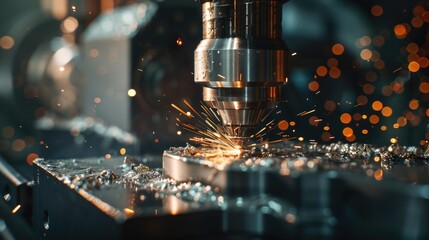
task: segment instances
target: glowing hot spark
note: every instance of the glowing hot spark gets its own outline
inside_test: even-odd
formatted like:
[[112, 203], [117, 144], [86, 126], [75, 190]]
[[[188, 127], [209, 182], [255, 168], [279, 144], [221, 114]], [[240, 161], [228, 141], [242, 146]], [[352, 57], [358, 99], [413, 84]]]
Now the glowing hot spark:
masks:
[[[179, 115], [187, 118], [184, 119], [192, 119], [192, 123], [186, 122], [178, 117], [176, 118], [177, 124], [187, 131], [196, 134], [192, 137], [189, 140], [204, 148], [204, 150], [193, 149], [191, 154], [209, 158], [214, 161], [224, 162], [232, 160], [231, 158], [236, 159], [242, 155], [249, 148], [261, 145], [280, 142], [291, 138], [283, 137], [279, 139], [270, 141], [263, 138], [268, 132], [277, 129], [273, 119], [267, 123], [251, 137], [249, 141], [238, 144], [233, 137], [229, 135], [226, 129], [223, 125], [216, 111], [208, 107], [203, 102], [200, 106], [201, 112], [197, 111], [188, 101], [184, 100], [184, 103], [188, 109], [184, 109], [174, 104], [170, 105], [181, 114]], [[263, 122], [269, 116], [272, 111], [264, 117]]]
[[214, 111], [203, 104], [200, 106], [203, 112], [199, 113], [188, 101], [184, 100], [185, 105], [191, 110], [187, 112], [173, 103], [171, 106], [184, 116], [190, 118], [194, 118], [197, 120], [196, 123], [187, 123], [183, 122], [178, 118], [176, 119], [178, 122], [184, 129], [197, 135], [196, 137], [192, 137], [190, 140], [204, 147], [207, 147], [213, 149], [218, 149], [229, 153], [235, 155], [241, 154], [241, 146], [238, 146], [228, 134], [226, 129], [222, 125], [218, 116]]

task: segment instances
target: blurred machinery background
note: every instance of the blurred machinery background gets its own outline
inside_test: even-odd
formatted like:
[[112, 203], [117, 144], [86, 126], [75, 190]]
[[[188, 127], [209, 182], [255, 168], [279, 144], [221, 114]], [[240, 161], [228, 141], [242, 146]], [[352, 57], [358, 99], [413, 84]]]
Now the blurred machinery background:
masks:
[[[197, 107], [201, 100], [201, 87], [194, 83], [194, 51], [202, 37], [201, 5], [191, 0], [136, 1], [126, 0], [49, 0], [0, 2], [0, 166], [1, 170], [0, 191], [5, 200], [2, 204], [2, 217], [10, 229], [0, 230], [3, 238], [10, 239], [23, 226], [32, 225], [33, 161], [37, 158], [56, 159], [92, 157], [111, 158], [128, 155], [148, 155], [161, 157], [162, 152], [172, 146], [184, 146], [191, 135], [175, 123], [179, 114], [170, 104], [183, 105], [183, 99]], [[269, 116], [273, 130], [264, 137], [269, 140], [285, 138], [303, 142], [331, 143], [341, 141], [347, 143], [359, 142], [383, 146], [392, 142], [426, 148], [429, 138], [429, 30], [429, 5], [427, 1], [400, 1], [394, 4], [389, 1], [326, 0], [322, 1], [292, 0], [283, 5], [282, 36], [289, 50], [287, 83], [283, 87], [283, 98]], [[27, 238], [35, 235], [27, 226], [16, 238]], [[10, 214], [19, 205], [20, 209]]]

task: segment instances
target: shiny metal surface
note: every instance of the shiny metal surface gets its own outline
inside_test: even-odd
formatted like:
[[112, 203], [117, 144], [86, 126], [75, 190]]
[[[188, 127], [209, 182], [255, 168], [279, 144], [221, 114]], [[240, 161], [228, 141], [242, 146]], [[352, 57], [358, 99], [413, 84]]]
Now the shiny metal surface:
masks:
[[30, 221], [31, 217], [31, 199], [32, 193], [31, 189], [33, 185], [29, 179], [25, 176], [19, 172], [11, 165], [4, 159], [0, 156], [0, 193], [7, 206], [8, 211], [13, 212], [13, 210], [19, 206], [17, 211], [13, 213], [24, 218], [25, 220]]
[[204, 149], [199, 155], [192, 151], [188, 152], [185, 148], [172, 148], [163, 154], [163, 173], [179, 182], [197, 181], [217, 188], [221, 194], [229, 196], [272, 196], [285, 199], [292, 205], [297, 207], [297, 213], [294, 217], [301, 232], [294, 236], [299, 239], [341, 239], [345, 238], [360, 239], [395, 238], [399, 239], [406, 238], [420, 239], [429, 233], [421, 227], [427, 222], [427, 217], [419, 213], [428, 207], [428, 182], [427, 178], [428, 164], [428, 156], [421, 150], [394, 145], [377, 149], [363, 144], [347, 145], [335, 144], [328, 146], [307, 145], [298, 143], [294, 144], [284, 142], [236, 159], [228, 162], [225, 157], [214, 158], [204, 157]]
[[142, 158], [133, 158], [127, 157], [106, 159], [100, 158], [57, 160], [46, 160], [40, 159], [35, 162], [35, 194], [34, 225], [35, 231], [40, 239], [60, 239], [64, 237], [76, 239], [240, 239], [280, 239], [294, 236], [296, 232], [296, 221], [290, 221], [284, 216], [295, 216], [295, 207], [282, 199], [269, 196], [231, 196], [220, 194], [213, 187], [196, 182], [180, 183], [162, 176], [158, 168], [160, 161], [156, 158], [148, 156]]
[[195, 60], [198, 73], [194, 81], [205, 86], [214, 88], [219, 87], [235, 87], [258, 86], [276, 85], [276, 83], [284, 81], [284, 53], [283, 46], [280, 40], [254, 42], [239, 38], [228, 38], [224, 39], [205, 39], [201, 41], [195, 52]]
[[203, 19], [203, 39], [195, 51], [195, 69], [194, 74], [195, 82], [203, 86], [203, 100], [211, 107], [217, 109], [228, 132], [233, 137], [249, 137], [262, 118], [265, 110], [271, 108], [280, 101], [282, 84], [286, 81], [285, 71], [286, 53], [286, 48], [281, 38], [281, 8], [283, 1], [244, 1], [206, 1], [202, 3]]
[[[34, 164], [35, 193], [35, 206], [33, 220], [36, 233], [40, 239], [60, 239], [64, 236], [78, 239], [255, 239], [426, 239], [429, 235], [428, 229], [424, 227], [429, 223], [427, 212], [429, 208], [428, 156], [421, 150], [406, 149], [389, 146], [392, 150], [381, 148], [372, 150], [365, 145], [336, 144], [327, 146], [287, 142], [261, 149], [225, 165], [226, 158], [212, 159], [194, 154], [180, 147], [166, 151], [163, 158], [163, 169], [159, 169], [161, 160], [154, 156], [146, 156], [142, 158], [124, 157], [54, 160], [36, 160]], [[410, 159], [410, 153], [416, 154]]]

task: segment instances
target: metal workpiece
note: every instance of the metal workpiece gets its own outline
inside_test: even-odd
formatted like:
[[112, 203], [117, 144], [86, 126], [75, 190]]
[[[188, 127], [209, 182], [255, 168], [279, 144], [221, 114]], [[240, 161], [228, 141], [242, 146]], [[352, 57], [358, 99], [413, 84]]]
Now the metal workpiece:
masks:
[[288, 186], [280, 186], [284, 175], [289, 179], [294, 179], [315, 174], [325, 175], [329, 178], [350, 178], [354, 175], [362, 175], [379, 180], [401, 181], [409, 183], [429, 184], [429, 180], [424, 177], [424, 173], [429, 169], [429, 156], [421, 150], [418, 150], [414, 147], [401, 147], [393, 144], [389, 147], [375, 148], [365, 144], [344, 144], [338, 143], [327, 145], [308, 144], [285, 141], [278, 144], [254, 147], [250, 150], [245, 149], [241, 155], [222, 155], [222, 150], [218, 150], [218, 155], [214, 149], [196, 148], [189, 145], [185, 147], [173, 147], [163, 153], [163, 174], [180, 182], [193, 181], [199, 181], [217, 187], [220, 191], [230, 194], [245, 195], [246, 191], [242, 189], [254, 189], [247, 191], [252, 194], [272, 194], [270, 189], [279, 190], [277, 189], [288, 190]]
[[[163, 174], [177, 181], [182, 182], [192, 181], [205, 183], [216, 188], [221, 193], [230, 196], [236, 196], [240, 197], [248, 196], [277, 195], [277, 191], [281, 189], [283, 193], [287, 195], [289, 200], [294, 197], [289, 193], [293, 192], [289, 179], [282, 179], [278, 177], [278, 169], [263, 165], [251, 167], [244, 165], [234, 164], [230, 165], [218, 164], [202, 157], [185, 156], [171, 151], [165, 151], [163, 157]], [[261, 161], [278, 161], [278, 159], [265, 159]]]
[[[341, 239], [347, 236], [354, 236], [358, 238], [397, 237], [403, 238], [428, 236], [429, 232], [421, 227], [421, 224], [411, 224], [406, 219], [416, 215], [415, 222], [427, 223], [429, 219], [417, 211], [426, 211], [429, 207], [429, 194], [428, 181], [425, 176], [428, 170], [428, 157], [426, 153], [413, 147], [401, 147], [394, 145], [377, 149], [364, 144], [334, 144], [326, 146], [282, 143], [276, 146], [264, 148], [231, 160], [215, 158], [204, 156], [205, 149], [198, 153], [193, 148], [191, 152], [184, 148], [173, 148], [165, 152], [163, 158], [163, 174], [180, 182], [197, 181], [213, 186], [226, 196], [270, 196], [284, 200], [297, 208], [297, 214], [292, 216], [297, 223], [298, 231], [295, 236], [300, 239], [327, 237], [331, 239]], [[394, 217], [390, 212], [395, 209]]]
[[42, 239], [56, 239], [64, 237], [84, 239], [104, 238], [113, 239], [190, 239], [210, 238], [215, 239], [312, 239], [316, 238], [343, 239], [354, 235], [357, 239], [388, 238], [428, 238], [429, 232], [425, 227], [429, 222], [429, 218], [423, 213], [429, 211], [428, 157], [420, 150], [409, 148], [384, 148], [376, 149], [361, 145], [334, 144], [326, 146], [285, 142], [279, 145], [265, 147], [236, 158], [213, 158], [179, 147], [166, 151], [161, 164], [159, 157], [127, 157], [51, 160], [36, 160], [34, 164], [35, 177], [33, 222], [38, 237]]
[[[42, 239], [76, 238], [85, 239], [197, 239], [205, 238], [214, 239], [280, 239], [285, 236], [293, 236], [295, 232], [294, 226], [295, 208], [286, 201], [275, 197], [254, 195], [239, 197], [231, 197], [221, 194], [211, 186], [196, 182], [180, 183], [172, 179], [161, 176], [161, 170], [156, 168], [160, 163], [159, 159], [151, 157], [133, 158], [127, 156], [108, 159], [102, 158], [57, 160], [36, 160], [35, 165], [34, 225], [37, 236]], [[286, 221], [285, 216], [292, 218]]]
[[217, 109], [222, 119], [222, 123], [232, 137], [242, 138], [251, 136], [254, 129], [259, 123], [263, 116], [264, 111], [273, 107], [280, 101], [282, 84], [286, 82], [285, 66], [287, 53], [286, 47], [281, 38], [282, 1], [247, 1], [232, 0], [228, 1], [202, 1], [203, 39], [195, 50], [194, 57], [195, 66], [194, 73], [195, 82], [203, 86], [203, 100], [211, 107]]

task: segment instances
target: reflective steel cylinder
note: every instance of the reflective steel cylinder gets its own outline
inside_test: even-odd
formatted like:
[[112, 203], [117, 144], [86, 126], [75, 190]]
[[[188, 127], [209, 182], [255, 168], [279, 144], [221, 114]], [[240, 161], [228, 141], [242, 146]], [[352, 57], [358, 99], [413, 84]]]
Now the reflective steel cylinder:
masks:
[[283, 1], [277, 0], [208, 0], [202, 1], [203, 39], [195, 51], [195, 82], [203, 86], [203, 100], [211, 107], [217, 109], [222, 119], [222, 123], [233, 138], [246, 138], [251, 136], [255, 128], [260, 122], [266, 109], [272, 108], [280, 99], [282, 84], [286, 81], [285, 68], [286, 48], [281, 38], [282, 34], [281, 22]]

